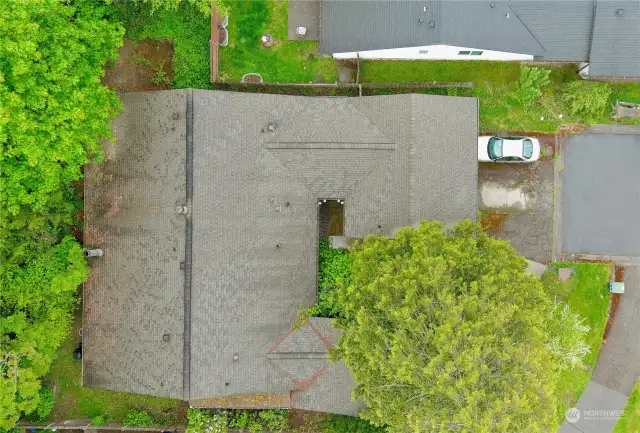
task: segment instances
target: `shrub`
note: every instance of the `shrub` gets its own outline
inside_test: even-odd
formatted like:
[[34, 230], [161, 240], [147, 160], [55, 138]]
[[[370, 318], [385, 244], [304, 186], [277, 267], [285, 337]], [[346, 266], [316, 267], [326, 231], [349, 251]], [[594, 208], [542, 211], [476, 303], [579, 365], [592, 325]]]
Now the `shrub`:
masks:
[[287, 410], [277, 410], [265, 410], [258, 412], [258, 416], [262, 421], [265, 426], [269, 431], [274, 433], [289, 429], [291, 428], [288, 412]]
[[348, 284], [350, 280], [351, 267], [353, 262], [352, 257], [348, 251], [343, 249], [336, 249], [332, 248], [330, 240], [326, 238], [322, 238], [319, 242], [318, 284], [318, 304], [314, 313], [318, 316], [323, 317], [334, 317], [338, 315], [340, 309], [338, 305], [334, 303], [331, 295], [335, 289], [340, 284]]
[[549, 76], [551, 71], [548, 69], [543, 69], [532, 67], [522, 66], [520, 73], [520, 78], [516, 95], [519, 101], [524, 104], [530, 104], [540, 96], [542, 88], [550, 83]]
[[48, 418], [50, 413], [53, 408], [54, 404], [54, 397], [53, 392], [50, 388], [46, 387], [41, 387], [39, 391], [39, 398], [38, 403], [36, 409], [36, 414], [39, 421], [44, 421]]
[[571, 114], [581, 116], [585, 122], [598, 120], [603, 114], [610, 101], [611, 89], [609, 85], [602, 83], [590, 81], [573, 81], [565, 86], [563, 92], [564, 101], [570, 104]]
[[189, 409], [187, 413], [188, 425], [186, 433], [226, 433], [228, 429], [227, 426], [228, 420], [227, 413], [220, 411], [213, 413], [209, 410], [201, 409]]
[[97, 415], [99, 416], [94, 417], [91, 422], [93, 426], [101, 426], [107, 424], [109, 420], [108, 419], [106, 416], [102, 415]]
[[381, 433], [385, 432], [385, 428], [377, 427], [367, 421], [360, 418], [341, 415], [329, 415], [321, 421], [322, 429], [322, 433]]
[[151, 415], [145, 411], [135, 411], [126, 414], [123, 423], [125, 426], [132, 427], [149, 427], [155, 424], [155, 422]]
[[584, 319], [579, 314], [572, 310], [568, 304], [560, 302], [556, 302], [549, 316], [548, 327], [548, 331], [550, 335], [550, 340], [547, 345], [550, 351], [557, 360], [557, 365], [561, 370], [572, 369], [581, 363], [585, 355], [590, 352], [590, 348], [586, 341], [586, 336], [591, 327], [584, 324]]

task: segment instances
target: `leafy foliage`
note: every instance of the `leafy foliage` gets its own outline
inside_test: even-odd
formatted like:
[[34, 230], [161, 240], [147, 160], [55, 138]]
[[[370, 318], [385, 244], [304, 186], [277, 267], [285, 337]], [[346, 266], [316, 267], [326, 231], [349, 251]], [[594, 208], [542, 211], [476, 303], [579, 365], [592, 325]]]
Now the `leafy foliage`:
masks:
[[590, 348], [585, 339], [590, 327], [583, 323], [585, 319], [571, 309], [569, 305], [559, 301], [554, 303], [554, 307], [549, 315], [549, 322], [548, 331], [550, 335], [550, 340], [547, 345], [548, 348], [558, 361], [557, 366], [561, 370], [574, 368], [580, 364], [584, 358], [589, 353]]
[[520, 72], [520, 78], [518, 88], [516, 93], [519, 100], [524, 104], [530, 104], [534, 101], [541, 95], [543, 87], [547, 86], [550, 82], [549, 77], [551, 70], [532, 67], [528, 67], [523, 65]]
[[319, 242], [318, 283], [318, 303], [314, 311], [314, 314], [321, 317], [334, 317], [339, 313], [339, 309], [332, 299], [332, 294], [340, 284], [349, 284], [352, 263], [353, 261], [352, 257], [348, 251], [343, 249], [332, 248], [330, 239], [326, 238], [321, 238]]
[[2, 35], [0, 46], [0, 97], [3, 109], [0, 160], [2, 165], [0, 197], [2, 211], [16, 216], [23, 208], [38, 212], [50, 209], [57, 193], [82, 176], [80, 167], [89, 160], [87, 155], [102, 156], [98, 140], [103, 137], [110, 137], [110, 120], [118, 113], [120, 106], [115, 93], [100, 83], [105, 61], [116, 59], [116, 48], [122, 44], [123, 28], [102, 18], [108, 9], [102, 3], [85, 0], [63, 2], [52, 0], [36, 0], [21, 2], [2, 0], [0, 10], [0, 31]]
[[322, 433], [385, 433], [385, 428], [377, 427], [365, 420], [360, 418], [341, 415], [330, 415], [321, 420]]
[[592, 81], [575, 81], [568, 84], [564, 87], [563, 94], [565, 101], [569, 103], [572, 114], [581, 116], [586, 123], [600, 118], [609, 104], [611, 93], [611, 88], [608, 84]]
[[36, 410], [36, 414], [39, 421], [46, 421], [48, 418], [54, 405], [54, 397], [52, 389], [48, 387], [41, 387], [39, 391], [39, 395], [38, 404]]
[[210, 88], [210, 66], [209, 55], [210, 19], [190, 3], [182, 1], [176, 8], [162, 8], [152, 13], [149, 3], [134, 2], [123, 0], [114, 4], [114, 12], [119, 20], [125, 23], [128, 38], [138, 41], [143, 39], [172, 40], [174, 45], [173, 67], [174, 73], [173, 88]]
[[187, 414], [188, 422], [188, 426], [185, 433], [226, 433], [228, 429], [227, 427], [228, 419], [227, 415], [222, 412], [217, 412], [213, 413], [209, 410], [203, 409], [189, 409]]
[[85, 280], [87, 269], [82, 250], [73, 237], [65, 237], [59, 244], [47, 247], [30, 244], [16, 246], [25, 249], [3, 265], [0, 275], [0, 286], [4, 288], [0, 293], [0, 340], [2, 357], [0, 361], [0, 392], [0, 428], [11, 428], [21, 414], [32, 412], [38, 406], [40, 378], [48, 371], [57, 348], [67, 335], [75, 302], [74, 294], [77, 286]]
[[554, 306], [552, 298], [538, 277], [525, 273], [526, 262], [504, 241], [489, 237], [479, 225], [464, 220], [450, 231], [439, 222], [423, 222], [418, 229], [405, 228], [399, 231], [394, 239], [368, 236], [360, 246], [352, 251], [354, 258], [351, 285], [337, 287], [336, 299], [342, 310], [335, 324], [344, 331], [333, 357], [343, 357], [358, 384], [353, 396], [363, 400], [367, 407], [360, 415], [377, 426], [386, 425], [389, 432], [450, 431], [454, 432], [549, 431], [556, 427], [554, 414], [557, 401], [554, 391], [561, 363], [548, 348], [551, 338], [548, 322]]
[[213, 411], [205, 409], [190, 409], [188, 413], [189, 425], [186, 433], [203, 433], [207, 432], [218, 433], [224, 433], [230, 428], [242, 429], [252, 433], [263, 433], [267, 431], [273, 433], [278, 433], [290, 429], [291, 427], [287, 410], [225, 410]]
[[95, 416], [97, 417], [92, 418], [91, 424], [95, 426], [101, 426], [107, 424], [109, 420], [108, 419], [106, 416], [102, 415]]
[[148, 412], [144, 411], [136, 411], [127, 413], [123, 421], [123, 425], [130, 427], [150, 427], [154, 425], [154, 420]]
[[37, 411], [37, 415], [44, 414], [50, 405], [50, 395], [40, 392], [40, 379], [50, 368], [55, 352], [69, 331], [77, 286], [86, 279], [87, 269], [82, 250], [76, 240], [66, 235], [80, 204], [70, 183], [82, 177], [81, 166], [92, 158], [101, 159], [100, 138], [110, 137], [110, 122], [120, 108], [116, 94], [101, 84], [104, 63], [116, 58], [116, 49], [122, 42], [123, 28], [103, 18], [110, 12], [104, 3], [87, 0], [32, 0], [20, 2], [0, 0], [0, 288], [0, 429], [10, 429], [21, 415]]

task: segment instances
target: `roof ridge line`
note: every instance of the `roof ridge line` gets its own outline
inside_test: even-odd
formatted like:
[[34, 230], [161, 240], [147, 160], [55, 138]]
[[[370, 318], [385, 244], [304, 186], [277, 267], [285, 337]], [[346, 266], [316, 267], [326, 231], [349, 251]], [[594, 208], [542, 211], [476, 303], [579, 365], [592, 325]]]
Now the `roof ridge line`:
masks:
[[520, 17], [516, 11], [513, 8], [509, 2], [508, 6], [521, 23], [529, 33], [545, 52], [547, 52], [547, 50], [529, 28], [526, 24]]

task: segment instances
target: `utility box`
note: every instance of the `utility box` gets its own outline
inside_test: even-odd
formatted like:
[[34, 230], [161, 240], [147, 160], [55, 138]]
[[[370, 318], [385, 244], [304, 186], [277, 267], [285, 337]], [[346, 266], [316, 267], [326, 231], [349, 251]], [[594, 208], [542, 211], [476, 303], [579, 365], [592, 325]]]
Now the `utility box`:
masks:
[[610, 281], [609, 284], [609, 290], [611, 293], [618, 294], [623, 294], [624, 292], [624, 282], [616, 282]]

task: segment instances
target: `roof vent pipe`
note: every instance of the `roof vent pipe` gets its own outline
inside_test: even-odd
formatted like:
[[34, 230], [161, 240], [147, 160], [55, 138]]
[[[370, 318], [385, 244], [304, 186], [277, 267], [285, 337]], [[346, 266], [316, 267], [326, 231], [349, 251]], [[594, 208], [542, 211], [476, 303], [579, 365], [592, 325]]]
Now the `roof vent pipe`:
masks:
[[182, 214], [186, 215], [188, 212], [188, 210], [186, 206], [182, 206], [178, 205], [180, 206], [176, 206], [176, 212]]
[[623, 16], [624, 14], [624, 9], [618, 9], [616, 13], [617, 13], [618, 16]]
[[101, 249], [91, 249], [85, 251], [84, 254], [85, 257], [101, 257], [103, 254], [103, 250]]

